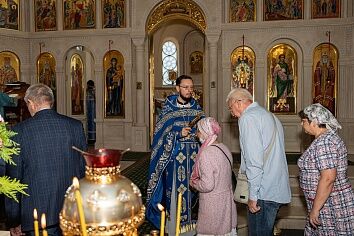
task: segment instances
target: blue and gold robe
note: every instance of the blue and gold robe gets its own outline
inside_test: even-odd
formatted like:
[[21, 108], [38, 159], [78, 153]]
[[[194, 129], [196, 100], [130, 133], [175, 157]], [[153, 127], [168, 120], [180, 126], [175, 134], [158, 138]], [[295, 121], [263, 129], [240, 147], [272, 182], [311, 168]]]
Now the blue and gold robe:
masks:
[[193, 120], [196, 116], [201, 114], [202, 109], [196, 100], [192, 99], [188, 105], [182, 107], [177, 104], [178, 95], [172, 95], [167, 97], [156, 125], [153, 140], [148, 180], [147, 197], [147, 206], [146, 217], [158, 228], [160, 228], [160, 212], [157, 207], [157, 203], [161, 203], [167, 209], [167, 215], [169, 219], [175, 219], [175, 216], [170, 216], [171, 203], [176, 203], [177, 199], [171, 199], [172, 192], [177, 196], [179, 192], [182, 192], [181, 232], [186, 231], [195, 227], [196, 220], [192, 219], [192, 208], [195, 204], [197, 198], [196, 193], [190, 190], [189, 183], [190, 177], [194, 163], [194, 159], [196, 156], [199, 148], [199, 144], [196, 139], [196, 127], [192, 128], [190, 137], [181, 137], [181, 132], [182, 128], [187, 126], [189, 122]]

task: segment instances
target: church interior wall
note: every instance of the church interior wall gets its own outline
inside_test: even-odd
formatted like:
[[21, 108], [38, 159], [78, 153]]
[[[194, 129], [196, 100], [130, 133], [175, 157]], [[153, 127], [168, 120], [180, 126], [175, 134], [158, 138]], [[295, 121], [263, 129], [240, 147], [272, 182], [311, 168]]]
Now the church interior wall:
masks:
[[[91, 70], [86, 72], [96, 84], [96, 103], [97, 147], [118, 148], [122, 149], [129, 147], [133, 150], [145, 151], [149, 149], [149, 49], [145, 24], [150, 13], [161, 0], [146, 0], [143, 5], [140, 0], [130, 0], [125, 2], [127, 7], [126, 28], [112, 29], [102, 29], [101, 1], [96, 1], [96, 28], [84, 30], [63, 30], [63, 18], [62, 11], [58, 10], [58, 30], [50, 32], [34, 32], [33, 1], [21, 1], [21, 27], [20, 31], [0, 29], [0, 51], [10, 51], [15, 53], [21, 61], [21, 82], [36, 83], [36, 61], [40, 51], [39, 44], [43, 43], [42, 52], [49, 52], [54, 55], [56, 62], [58, 112], [68, 115], [68, 72], [66, 62], [66, 57], [71, 47], [84, 46], [92, 57]], [[263, 1], [257, 1], [257, 13], [256, 22], [228, 23], [229, 1], [197, 0], [195, 2], [205, 13], [207, 28], [205, 32], [203, 84], [204, 94], [213, 94], [214, 89], [218, 92], [207, 99], [217, 101], [217, 110], [216, 115], [223, 128], [222, 140], [235, 152], [239, 152], [237, 124], [237, 120], [230, 117], [225, 101], [226, 96], [230, 90], [231, 69], [230, 58], [233, 49], [242, 45], [242, 35], [245, 35], [245, 44], [253, 49], [256, 55], [256, 76], [254, 96], [260, 105], [267, 106], [267, 54], [270, 48], [279, 43], [287, 43], [295, 48], [298, 56], [298, 65], [297, 112], [312, 102], [312, 90], [313, 50], [319, 44], [329, 42], [325, 31], [331, 31], [331, 42], [339, 50], [339, 70], [337, 116], [343, 127], [339, 132], [346, 142], [350, 153], [354, 155], [354, 94], [354, 81], [352, 77], [354, 73], [354, 17], [354, 2], [341, 0], [342, 10], [340, 19], [311, 19], [310, 1], [304, 1], [304, 20], [274, 21], [263, 22]], [[125, 95], [126, 109], [124, 118], [107, 118], [104, 111], [105, 75], [103, 68], [103, 58], [109, 47], [109, 40], [113, 41], [109, 49], [123, 53], [125, 70]], [[302, 129], [297, 114], [284, 115], [278, 115], [284, 126], [287, 152], [300, 152], [304, 150]], [[144, 100], [143, 110], [138, 110], [137, 67], [137, 49], [142, 41], [144, 58], [143, 75], [144, 79], [142, 89]], [[209, 35], [219, 35], [217, 43], [217, 87], [211, 88], [212, 81], [210, 60]], [[164, 33], [157, 31], [154, 37], [166, 38], [169, 32], [177, 29], [172, 27], [161, 29]], [[200, 49], [198, 45], [187, 44], [183, 46], [189, 50]], [[204, 102], [207, 115], [212, 114], [209, 102]], [[144, 116], [143, 124], [137, 124], [138, 116]], [[58, 9], [62, 8], [62, 1], [58, 1]], [[176, 32], [186, 32], [186, 27]], [[184, 64], [185, 69], [189, 71], [188, 64]], [[154, 75], [159, 76], [156, 70]], [[85, 118], [80, 119], [85, 123]]]
[[[295, 22], [289, 25], [278, 26], [279, 22], [270, 23], [266, 22], [257, 23], [255, 27], [251, 22], [249, 27], [244, 26], [242, 29], [236, 29], [225, 23], [223, 32], [221, 36], [223, 44], [222, 64], [224, 73], [223, 80], [230, 85], [231, 70], [230, 57], [232, 50], [238, 46], [242, 45], [242, 35], [245, 35], [245, 44], [253, 48], [256, 54], [256, 69], [254, 98], [262, 105], [266, 107], [267, 90], [266, 86], [267, 74], [266, 68], [267, 64], [266, 60], [269, 49], [273, 46], [280, 43], [285, 43], [294, 47], [298, 55], [298, 89], [297, 111], [299, 111], [312, 102], [312, 93], [311, 89], [312, 83], [313, 52], [315, 47], [322, 43], [329, 42], [325, 31], [331, 31], [331, 43], [339, 49], [340, 60], [339, 77], [337, 118], [343, 124], [343, 128], [340, 132], [348, 145], [348, 149], [352, 152], [352, 141], [353, 136], [347, 132], [348, 128], [352, 126], [353, 119], [352, 104], [348, 102], [348, 98], [352, 98], [352, 93], [343, 92], [352, 85], [351, 78], [343, 71], [345, 67], [351, 68], [354, 64], [343, 65], [343, 63], [353, 56], [348, 47], [348, 43], [352, 44], [351, 40], [353, 28], [353, 20], [332, 20], [324, 24], [315, 24], [311, 22], [304, 24], [304, 22], [299, 23]], [[285, 131], [286, 149], [290, 152], [299, 152], [303, 150], [301, 141], [302, 137], [301, 132], [302, 129], [296, 114], [292, 115], [278, 115], [284, 126]], [[230, 144], [237, 142], [238, 133], [230, 136], [232, 137], [227, 139]], [[223, 120], [226, 124], [235, 122], [226, 115]], [[223, 87], [225, 98], [228, 92], [227, 85]], [[225, 107], [225, 102], [221, 100], [220, 107]], [[228, 113], [227, 109], [223, 108], [223, 112]], [[233, 123], [229, 126], [233, 130]], [[227, 125], [223, 126], [228, 130]]]

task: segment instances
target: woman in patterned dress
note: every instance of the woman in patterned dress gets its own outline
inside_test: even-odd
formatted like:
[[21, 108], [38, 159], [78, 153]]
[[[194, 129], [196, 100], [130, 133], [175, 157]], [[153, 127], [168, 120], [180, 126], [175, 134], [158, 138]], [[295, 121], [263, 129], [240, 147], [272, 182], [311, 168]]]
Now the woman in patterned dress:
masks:
[[298, 160], [300, 185], [306, 200], [308, 212], [307, 222], [305, 228], [305, 235], [354, 235], [354, 195], [352, 187], [347, 175], [348, 162], [347, 159], [347, 150], [343, 141], [338, 135], [336, 131], [341, 126], [329, 110], [318, 103], [309, 106], [299, 113], [300, 118], [303, 119], [301, 123], [306, 133], [316, 137], [310, 146]]

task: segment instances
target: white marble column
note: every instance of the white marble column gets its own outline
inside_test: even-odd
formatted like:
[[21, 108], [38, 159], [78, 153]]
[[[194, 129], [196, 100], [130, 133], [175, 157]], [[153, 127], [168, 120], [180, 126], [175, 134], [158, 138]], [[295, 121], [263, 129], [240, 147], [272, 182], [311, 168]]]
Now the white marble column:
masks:
[[31, 84], [31, 80], [32, 70], [31, 71], [32, 66], [31, 64], [23, 63], [22, 65], [21, 63], [20, 74], [21, 72], [20, 79], [23, 83], [24, 82]]
[[257, 4], [256, 11], [256, 21], [259, 22], [263, 21], [264, 20], [263, 17], [263, 1], [256, 1], [256, 6]]
[[254, 84], [254, 92], [253, 90], [254, 101], [258, 102], [261, 106], [268, 107], [266, 106], [267, 102], [267, 98], [265, 94], [267, 94], [268, 89], [267, 84], [267, 79], [266, 62], [266, 58], [265, 58], [261, 56], [257, 59], [255, 67]]
[[57, 92], [56, 90], [57, 109], [58, 113], [65, 114], [66, 114], [66, 106], [67, 102], [66, 95], [66, 83], [67, 77], [66, 79], [64, 68], [64, 64], [60, 65], [57, 65], [56, 68], [56, 84]]
[[149, 151], [149, 144], [148, 139], [149, 131], [147, 121], [145, 120], [146, 114], [148, 110], [149, 104], [148, 99], [145, 99], [145, 91], [148, 92], [148, 74], [145, 74], [144, 68], [147, 63], [144, 59], [145, 45], [145, 34], [132, 35], [132, 40], [135, 47], [135, 60], [133, 68], [135, 69], [136, 80], [133, 79], [131, 84], [132, 92], [132, 98], [135, 94], [135, 101], [132, 106], [135, 108], [133, 116], [133, 125], [131, 131], [131, 146], [132, 150], [137, 151]]
[[206, 33], [206, 37], [208, 42], [209, 52], [209, 79], [210, 83], [205, 85], [209, 87], [209, 115], [215, 118], [218, 119], [217, 114], [218, 116], [218, 96], [217, 92], [218, 82], [218, 57], [217, 44], [220, 36], [220, 32], [213, 32], [211, 33]]
[[[306, 106], [312, 103], [312, 60], [306, 60], [305, 62], [304, 60], [303, 73], [304, 77], [302, 83], [302, 87], [298, 87], [298, 94], [297, 98], [298, 102], [298, 109], [299, 111], [303, 109]], [[308, 59], [312, 59], [310, 55], [309, 55]]]
[[[349, 17], [352, 15], [348, 14], [352, 9], [348, 7], [353, 7], [349, 5], [351, 5], [354, 3], [351, 1], [343, 0], [342, 2], [341, 13], [340, 13], [343, 18], [347, 18], [349, 15]], [[339, 7], [338, 5], [337, 7]]]
[[57, 30], [61, 31], [61, 29], [62, 31], [64, 27], [63, 24], [64, 19], [63, 10], [64, 12], [63, 8], [64, 7], [63, 5], [63, 1], [56, 1], [56, 5], [57, 21]]
[[311, 17], [312, 12], [310, 11], [312, 11], [311, 6], [311, 2], [313, 1], [304, 1], [304, 14], [303, 19], [311, 19], [312, 15]]
[[98, 29], [102, 29], [103, 28], [102, 25], [102, 14], [101, 5], [101, 1], [97, 0], [96, 0], [96, 8], [95, 15], [96, 23], [96, 27], [94, 28]]
[[[22, 31], [33, 32], [35, 31], [35, 20], [34, 10], [32, 12], [32, 10], [30, 11], [25, 11], [22, 15], [26, 18], [22, 20], [28, 19], [30, 20], [25, 21], [25, 29]], [[34, 9], [34, 5], [34, 1], [26, 1], [26, 4], [22, 4], [25, 5], [27, 4], [27, 6], [25, 6], [25, 8], [30, 9]]]
[[353, 1], [348, 1], [342, 0], [347, 3], [348, 10], [348, 14], [347, 17], [353, 17], [354, 15], [354, 5]]
[[144, 126], [145, 124], [145, 108], [147, 104], [145, 104], [144, 96], [144, 92], [146, 84], [144, 78], [144, 49], [145, 37], [136, 37], [132, 39], [135, 46], [136, 52], [136, 84], [133, 84], [133, 88], [135, 88], [136, 92], [136, 108], [135, 121], [138, 127], [139, 126]]
[[95, 121], [96, 125], [96, 139], [95, 148], [103, 148], [104, 146], [104, 109], [105, 103], [104, 98], [105, 100], [104, 93], [104, 81], [106, 81], [102, 79], [104, 75], [101, 64], [96, 64], [95, 66], [95, 70], [94, 75], [95, 73], [95, 78], [96, 102], [96, 117]]

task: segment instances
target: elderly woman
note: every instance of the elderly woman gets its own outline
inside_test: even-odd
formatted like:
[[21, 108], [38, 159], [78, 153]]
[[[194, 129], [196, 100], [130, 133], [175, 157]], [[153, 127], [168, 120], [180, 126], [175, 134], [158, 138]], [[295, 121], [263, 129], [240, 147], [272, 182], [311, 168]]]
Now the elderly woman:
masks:
[[198, 128], [197, 133], [199, 139], [202, 144], [197, 156], [196, 161], [191, 177], [190, 185], [200, 192], [199, 199], [199, 204], [197, 228], [198, 235], [236, 235], [236, 206], [233, 198], [231, 174], [232, 174], [232, 155], [228, 148], [223, 144], [216, 141], [217, 137], [221, 130], [220, 126], [214, 118], [208, 117], [199, 121], [197, 125]]
[[298, 160], [298, 164], [300, 171], [300, 186], [303, 190], [307, 205], [308, 211], [308, 220], [305, 229], [305, 235], [354, 235], [354, 197], [353, 190], [347, 175], [347, 150], [345, 144], [335, 131], [342, 127], [328, 109], [317, 103], [309, 106], [298, 113], [302, 120], [301, 123], [306, 133], [316, 137], [310, 146]]

